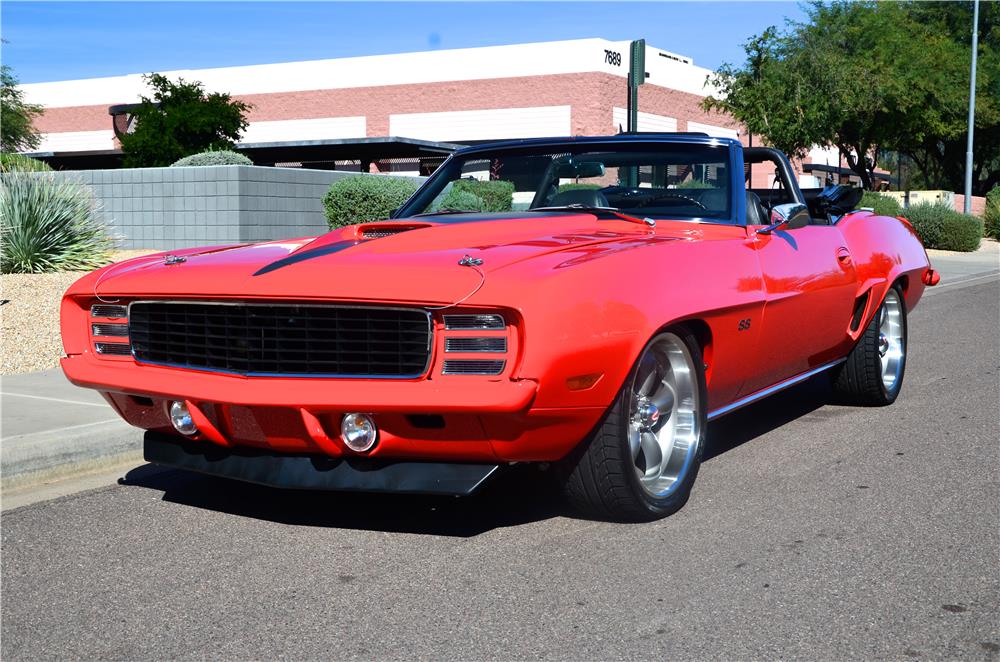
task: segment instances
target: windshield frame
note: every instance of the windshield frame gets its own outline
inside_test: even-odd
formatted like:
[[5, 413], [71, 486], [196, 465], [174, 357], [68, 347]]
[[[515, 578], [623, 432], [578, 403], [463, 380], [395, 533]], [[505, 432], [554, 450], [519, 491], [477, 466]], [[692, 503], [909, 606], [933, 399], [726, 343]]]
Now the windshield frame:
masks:
[[[613, 136], [532, 139], [496, 142], [460, 149], [449, 156], [427, 179], [409, 199], [393, 212], [390, 218], [395, 219], [409, 218], [425, 209], [436, 195], [437, 181], [443, 177], [448, 177], [456, 160], [466, 160], [470, 158], [481, 158], [483, 154], [525, 155], [540, 151], [561, 149], [586, 151], [593, 148], [613, 149], [617, 146], [627, 146], [631, 151], [642, 144], [654, 149], [659, 145], [669, 144], [702, 145], [713, 147], [728, 147], [728, 154], [730, 178], [730, 216], [726, 218], [687, 217], [679, 218], [683, 222], [746, 226], [742, 144], [738, 140], [730, 138], [711, 137], [704, 134], [622, 134]], [[536, 213], [527, 210], [507, 213], [525, 215]]]

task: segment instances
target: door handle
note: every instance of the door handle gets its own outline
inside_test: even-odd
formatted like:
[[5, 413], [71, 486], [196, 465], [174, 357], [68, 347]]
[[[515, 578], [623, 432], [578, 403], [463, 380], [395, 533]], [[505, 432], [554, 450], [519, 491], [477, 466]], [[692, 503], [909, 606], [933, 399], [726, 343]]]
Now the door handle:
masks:
[[836, 252], [837, 259], [841, 266], [841, 267], [846, 268], [850, 267], [852, 265], [853, 261], [850, 251], [844, 247], [839, 247]]

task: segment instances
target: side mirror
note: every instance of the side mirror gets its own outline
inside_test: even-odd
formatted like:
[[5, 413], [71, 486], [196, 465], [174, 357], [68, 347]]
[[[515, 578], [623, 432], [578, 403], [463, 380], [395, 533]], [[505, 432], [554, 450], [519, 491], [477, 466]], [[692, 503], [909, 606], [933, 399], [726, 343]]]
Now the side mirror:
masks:
[[792, 230], [804, 227], [809, 224], [811, 217], [806, 205], [798, 203], [786, 203], [774, 207], [771, 212], [771, 225], [764, 227], [757, 231], [758, 234], [770, 234], [782, 228]]

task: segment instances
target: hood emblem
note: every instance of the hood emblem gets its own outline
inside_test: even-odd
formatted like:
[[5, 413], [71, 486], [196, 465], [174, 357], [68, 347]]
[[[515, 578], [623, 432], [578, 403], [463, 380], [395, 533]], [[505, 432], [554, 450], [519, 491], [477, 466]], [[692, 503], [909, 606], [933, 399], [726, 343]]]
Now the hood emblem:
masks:
[[483, 264], [483, 260], [480, 258], [475, 258], [467, 254], [463, 258], [458, 261], [459, 266], [479, 266]]
[[164, 257], [164, 264], [169, 266], [183, 263], [187, 261], [187, 258], [183, 256], [179, 256], [170, 254]]

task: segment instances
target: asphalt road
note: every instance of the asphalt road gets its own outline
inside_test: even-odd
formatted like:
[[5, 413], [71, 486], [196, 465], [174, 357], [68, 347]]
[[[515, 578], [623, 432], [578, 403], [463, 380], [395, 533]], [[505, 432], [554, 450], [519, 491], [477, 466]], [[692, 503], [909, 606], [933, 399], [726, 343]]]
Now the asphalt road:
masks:
[[293, 494], [173, 472], [132, 471], [126, 483], [4, 512], [2, 520], [2, 654], [3, 660], [142, 658], [395, 658], [896, 659], [999, 659], [1000, 651], [1000, 496], [998, 481], [1000, 346], [1000, 283], [993, 277], [933, 290], [911, 317], [909, 365], [901, 397], [890, 409], [859, 409], [824, 404], [827, 389], [819, 379], [713, 424], [708, 455], [689, 504], [675, 516], [649, 525], [618, 525], [577, 519], [552, 502], [541, 483], [527, 475], [511, 475], [477, 497], [465, 500]]

